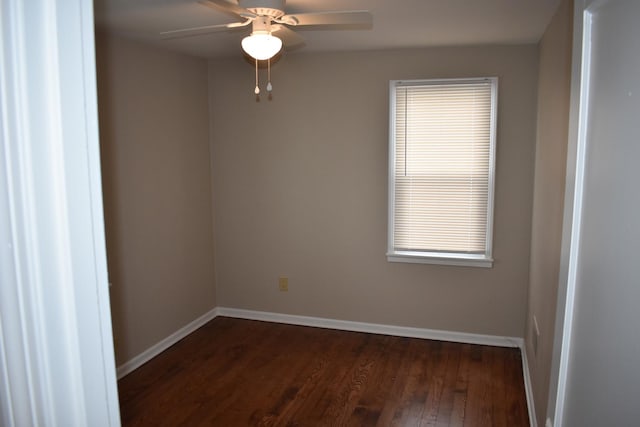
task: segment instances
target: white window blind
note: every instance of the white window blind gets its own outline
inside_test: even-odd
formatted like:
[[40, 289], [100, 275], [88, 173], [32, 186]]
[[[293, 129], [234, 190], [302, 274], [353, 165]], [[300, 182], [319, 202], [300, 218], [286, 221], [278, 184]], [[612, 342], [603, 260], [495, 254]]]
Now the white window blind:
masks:
[[497, 79], [492, 78], [458, 80], [431, 80], [404, 82], [391, 81], [390, 214], [389, 256], [392, 261], [416, 261], [415, 257], [443, 260], [449, 258], [463, 264], [465, 259], [482, 266], [491, 262], [491, 244]]

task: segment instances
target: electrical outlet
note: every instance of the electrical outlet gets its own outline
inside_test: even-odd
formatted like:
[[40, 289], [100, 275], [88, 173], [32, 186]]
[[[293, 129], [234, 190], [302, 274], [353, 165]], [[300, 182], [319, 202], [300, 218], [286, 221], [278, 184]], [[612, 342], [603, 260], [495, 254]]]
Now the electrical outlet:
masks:
[[286, 277], [280, 277], [279, 280], [279, 290], [282, 292], [287, 292], [288, 290], [288, 278]]
[[534, 356], [535, 354], [537, 357], [538, 348], [538, 344], [540, 333], [537, 320], [537, 318], [534, 314], [533, 319], [532, 344], [534, 352]]

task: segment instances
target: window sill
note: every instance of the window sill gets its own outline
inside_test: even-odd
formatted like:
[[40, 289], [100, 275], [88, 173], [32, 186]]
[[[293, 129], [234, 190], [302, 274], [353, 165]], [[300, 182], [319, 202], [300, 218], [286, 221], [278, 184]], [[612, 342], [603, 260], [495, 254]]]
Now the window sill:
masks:
[[387, 258], [388, 262], [414, 263], [427, 264], [446, 265], [472, 267], [492, 268], [493, 263], [493, 259], [485, 257], [484, 255], [454, 255], [450, 254], [444, 255], [427, 252], [402, 252], [392, 252], [387, 254]]

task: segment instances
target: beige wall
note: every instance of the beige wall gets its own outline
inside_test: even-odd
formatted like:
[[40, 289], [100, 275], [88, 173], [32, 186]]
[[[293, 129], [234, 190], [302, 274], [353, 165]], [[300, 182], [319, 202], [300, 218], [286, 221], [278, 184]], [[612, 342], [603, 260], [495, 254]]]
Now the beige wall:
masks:
[[[563, 0], [540, 43], [540, 56], [535, 177], [531, 251], [529, 303], [528, 307], [526, 344], [538, 423], [543, 423], [545, 419], [550, 375], [560, 259], [561, 240], [569, 111], [572, 33], [572, 0]], [[535, 314], [540, 332], [536, 352], [534, 352], [533, 323]]]
[[141, 46], [133, 42], [101, 36], [97, 40], [100, 132], [101, 140], [106, 231], [110, 280], [113, 284], [111, 292], [117, 365], [125, 362], [176, 331], [215, 306], [213, 256], [207, 84], [207, 63], [202, 60]]
[[[538, 51], [535, 45], [456, 48], [329, 54], [286, 54], [273, 68], [274, 100], [255, 102], [253, 67], [242, 59], [210, 60], [209, 75], [215, 208], [217, 299], [219, 306], [474, 333], [522, 337], [524, 333], [528, 285], [535, 132]], [[494, 248], [495, 263], [492, 269], [392, 263], [386, 261], [387, 213], [388, 80], [497, 75], [500, 79]], [[289, 293], [278, 292], [278, 275], [290, 277]], [[265, 71], [261, 71], [263, 91]]]

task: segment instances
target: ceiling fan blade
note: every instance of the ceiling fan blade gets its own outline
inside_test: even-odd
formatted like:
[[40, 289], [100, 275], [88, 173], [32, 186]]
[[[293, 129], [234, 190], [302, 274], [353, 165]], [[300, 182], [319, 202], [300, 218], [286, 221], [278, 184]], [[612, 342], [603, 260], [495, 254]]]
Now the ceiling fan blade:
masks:
[[286, 47], [293, 47], [304, 43], [304, 38], [299, 35], [294, 31], [290, 29], [283, 25], [275, 24], [272, 27], [272, 34], [276, 36], [281, 39]]
[[242, 7], [235, 3], [230, 2], [225, 0], [200, 0], [199, 3], [209, 7], [238, 15], [244, 18], [254, 18], [258, 16], [249, 10]]
[[166, 31], [160, 33], [161, 38], [168, 39], [188, 37], [224, 31], [245, 26], [251, 23], [252, 19], [248, 19], [245, 21], [226, 24], [212, 25], [208, 26], [194, 27], [185, 29]]
[[278, 21], [289, 25], [300, 26], [332, 25], [345, 26], [372, 26], [372, 16], [370, 12], [362, 10], [356, 10], [354, 11], [322, 12], [316, 13], [310, 13], [290, 14], [281, 17]]

